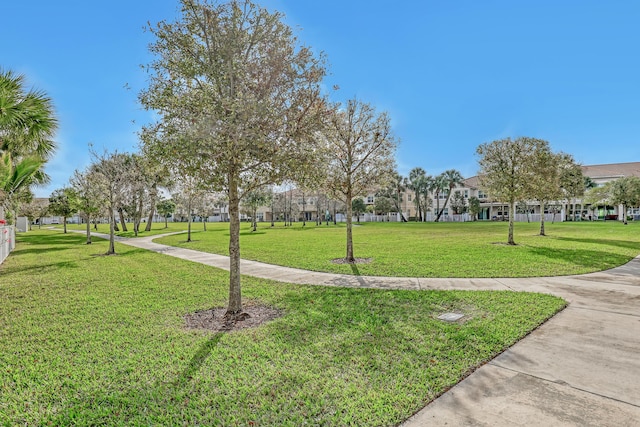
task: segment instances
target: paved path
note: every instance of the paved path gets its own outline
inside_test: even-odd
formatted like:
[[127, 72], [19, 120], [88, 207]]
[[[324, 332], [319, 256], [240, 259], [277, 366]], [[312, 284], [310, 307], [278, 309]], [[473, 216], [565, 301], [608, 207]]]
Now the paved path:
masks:
[[[320, 285], [424, 290], [433, 289], [506, 290], [540, 292], [560, 296], [570, 303], [566, 309], [522, 340], [486, 364], [405, 422], [404, 426], [640, 426], [640, 256], [627, 264], [608, 271], [576, 276], [533, 278], [473, 279], [398, 278], [356, 276], [314, 272], [242, 260], [241, 267], [242, 274], [292, 283]], [[229, 257], [163, 245], [152, 242], [158, 235], [134, 239], [118, 239], [121, 243], [229, 270]], [[109, 235], [93, 234], [100, 238]]]

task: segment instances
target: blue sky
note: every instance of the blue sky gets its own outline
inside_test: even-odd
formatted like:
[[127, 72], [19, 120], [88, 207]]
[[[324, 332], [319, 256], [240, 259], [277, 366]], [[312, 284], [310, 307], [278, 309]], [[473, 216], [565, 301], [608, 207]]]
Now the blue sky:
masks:
[[[419, 165], [432, 175], [454, 167], [467, 177], [477, 173], [476, 146], [503, 137], [530, 136], [549, 140], [554, 150], [571, 153], [582, 164], [640, 161], [640, 24], [640, 1], [515, 1], [263, 0], [260, 4], [285, 13], [287, 24], [300, 29], [298, 36], [302, 42], [327, 55], [330, 74], [325, 85], [340, 85], [340, 90], [331, 96], [336, 102], [356, 97], [390, 113], [395, 133], [401, 140], [397, 155], [399, 171], [404, 174]], [[57, 154], [47, 167], [53, 183], [35, 191], [42, 198], [66, 183], [74, 170], [89, 165], [88, 143], [100, 150], [136, 151], [138, 128], [152, 117], [137, 104], [137, 95], [147, 80], [140, 66], [151, 61], [147, 48], [152, 36], [142, 30], [146, 22], [176, 19], [178, 3], [172, 0], [113, 0], [106, 2], [79, 0], [24, 0], [3, 2], [0, 24], [0, 67], [25, 74], [30, 85], [47, 92], [53, 99], [60, 121]]]

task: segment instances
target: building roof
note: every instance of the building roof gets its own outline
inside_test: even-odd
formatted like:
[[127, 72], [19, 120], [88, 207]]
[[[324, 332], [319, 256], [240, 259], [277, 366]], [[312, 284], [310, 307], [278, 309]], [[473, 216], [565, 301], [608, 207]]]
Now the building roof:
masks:
[[464, 179], [463, 182], [463, 186], [469, 188], [474, 188], [474, 189], [479, 187], [479, 178], [477, 175], [469, 178]]
[[[619, 163], [582, 166], [583, 175], [593, 179], [618, 178], [628, 176], [633, 176], [640, 177], [640, 162], [629, 162], [625, 163]], [[463, 186], [470, 188], [479, 188], [479, 178], [477, 175], [463, 180]]]
[[610, 164], [592, 165], [582, 166], [583, 174], [593, 179], [596, 178], [618, 178], [626, 176], [633, 176], [640, 177], [640, 162], [629, 162], [627, 163], [618, 163]]

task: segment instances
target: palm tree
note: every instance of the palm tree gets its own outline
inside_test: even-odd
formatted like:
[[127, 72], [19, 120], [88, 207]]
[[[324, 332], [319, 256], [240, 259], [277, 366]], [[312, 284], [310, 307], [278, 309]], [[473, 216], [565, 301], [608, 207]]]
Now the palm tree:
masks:
[[0, 151], [9, 152], [13, 155], [15, 160], [24, 155], [32, 155], [47, 159], [52, 155], [56, 144], [51, 140], [57, 128], [57, 121], [50, 98], [40, 91], [32, 90], [26, 91], [24, 87], [25, 79], [23, 75], [18, 75], [12, 72], [0, 70]]
[[402, 211], [401, 201], [400, 200], [404, 192], [407, 188], [405, 184], [405, 180], [403, 176], [396, 172], [394, 177], [393, 186], [395, 194], [395, 203], [402, 222], [408, 222], [404, 215]]
[[[450, 199], [453, 189], [458, 185], [462, 184], [463, 178], [459, 171], [451, 169], [444, 172], [436, 178], [438, 188], [440, 191], [444, 189], [448, 188], [447, 196], [444, 204], [441, 211], [438, 205], [438, 213], [435, 221], [438, 222], [442, 215]], [[439, 206], [439, 197], [437, 202]]]
[[441, 214], [440, 207], [440, 196], [441, 192], [445, 190], [448, 186], [444, 174], [439, 174], [441, 175], [436, 176], [431, 180], [430, 185], [430, 190], [433, 194], [436, 201], [436, 211], [437, 215], [435, 221], [438, 222]]
[[20, 190], [27, 188], [35, 183], [46, 183], [46, 177], [42, 175], [40, 170], [43, 164], [42, 160], [36, 157], [28, 157], [23, 159], [18, 162], [14, 162], [11, 155], [5, 152], [1, 154], [0, 161], [0, 205], [4, 204], [11, 199], [12, 196]]
[[415, 192], [415, 197], [414, 201], [418, 214], [419, 221], [426, 221], [426, 214], [429, 207], [429, 201], [428, 196], [432, 185], [433, 177], [427, 175], [425, 170], [419, 166], [410, 171], [409, 175], [410, 187]]
[[0, 205], [7, 205], [18, 191], [28, 190], [30, 186], [48, 183], [48, 177], [43, 170], [46, 160], [52, 156], [56, 144], [51, 139], [57, 128], [57, 124], [51, 100], [42, 91], [24, 90], [25, 77], [9, 71], [0, 70]]

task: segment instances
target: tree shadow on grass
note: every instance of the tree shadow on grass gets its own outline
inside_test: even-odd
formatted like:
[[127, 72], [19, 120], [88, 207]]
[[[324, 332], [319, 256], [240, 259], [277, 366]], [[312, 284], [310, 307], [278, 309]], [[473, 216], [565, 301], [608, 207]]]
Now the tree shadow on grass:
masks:
[[[67, 400], [64, 406], [44, 420], [42, 424], [49, 422], [53, 425], [75, 425], [79, 420], [85, 425], [110, 425], [116, 420], [125, 424], [139, 425], [142, 419], [145, 425], [152, 425], [154, 420], [162, 419], [167, 423], [167, 419], [174, 421], [180, 418], [184, 403], [190, 399], [189, 383], [197, 373], [220, 341], [224, 333], [218, 333], [202, 343], [187, 365], [177, 376], [173, 381], [163, 381], [160, 377], [152, 384], [139, 387], [121, 387], [116, 390], [105, 390], [87, 393], [77, 392], [75, 396]], [[170, 422], [166, 425], [175, 425]]]
[[593, 271], [599, 271], [622, 265], [628, 262], [633, 257], [617, 254], [602, 250], [603, 251], [580, 249], [560, 249], [536, 247], [527, 247], [528, 251], [535, 255], [561, 261], [578, 266], [589, 268]]
[[636, 242], [624, 240], [603, 239], [591, 238], [580, 238], [560, 237], [556, 237], [555, 240], [565, 241], [569, 241], [588, 244], [595, 245], [605, 245], [617, 247], [622, 247], [636, 250], [640, 251], [640, 242]]
[[75, 234], [59, 235], [34, 236], [18, 235], [15, 242], [30, 245], [45, 245], [49, 246], [60, 245], [65, 245], [69, 246], [82, 243], [86, 241], [86, 235]]
[[61, 269], [78, 268], [77, 262], [73, 261], [64, 261], [60, 262], [34, 266], [33, 265], [21, 266], [15, 266], [4, 264], [1, 271], [3, 275], [18, 273], [25, 271], [29, 271], [29, 273], [40, 274], [41, 270], [54, 268]]
[[248, 230], [250, 231], [242, 231], [238, 234], [241, 236], [249, 236], [262, 235], [267, 233], [264, 231], [255, 231]]
[[219, 342], [224, 334], [222, 333], [216, 333], [215, 335], [201, 345], [197, 352], [193, 356], [189, 363], [172, 383], [173, 387], [181, 387], [186, 385], [200, 369], [205, 361]]
[[45, 247], [23, 248], [19, 248], [11, 252], [11, 257], [18, 257], [27, 255], [32, 254], [38, 255], [43, 253], [47, 253], [66, 250], [71, 249], [75, 247], [74, 245], [68, 245], [64, 244], [66, 245], [61, 245], [53, 247]]
[[361, 275], [357, 266], [355, 263], [351, 263], [349, 264], [353, 274], [356, 276], [361, 276]]

